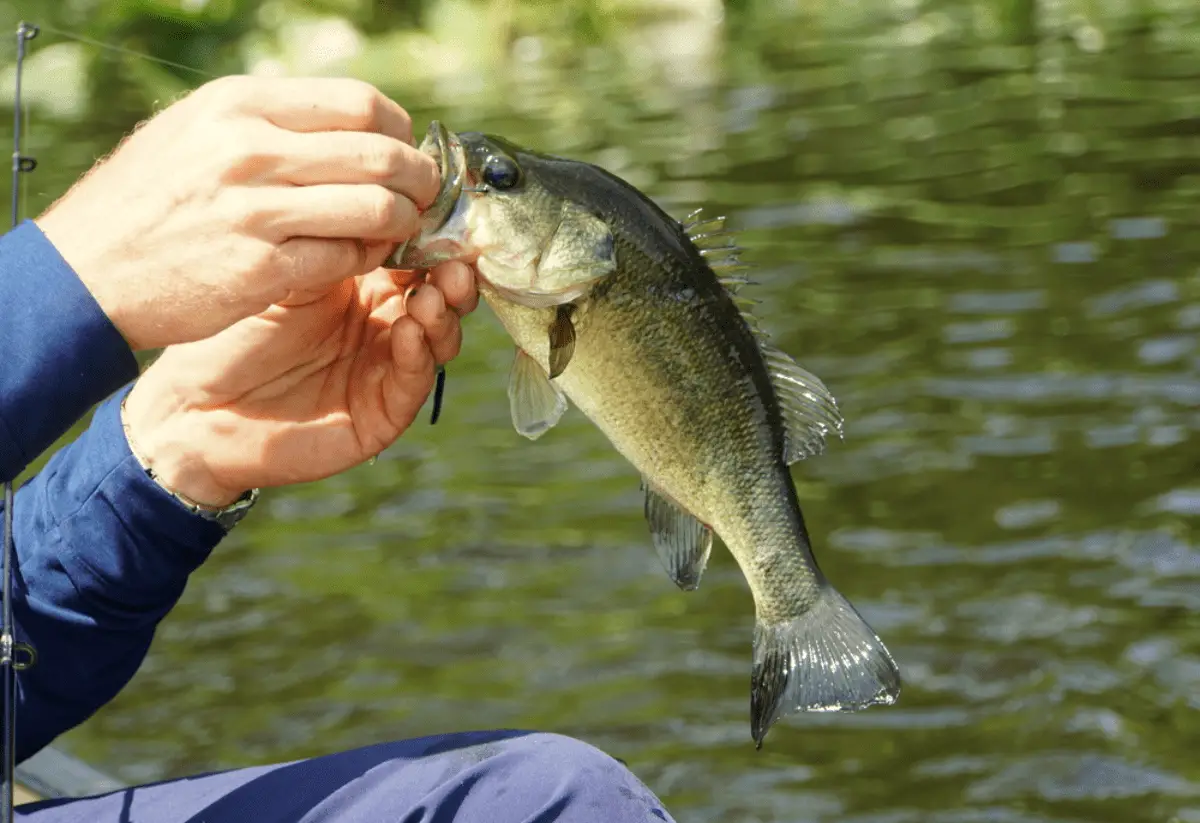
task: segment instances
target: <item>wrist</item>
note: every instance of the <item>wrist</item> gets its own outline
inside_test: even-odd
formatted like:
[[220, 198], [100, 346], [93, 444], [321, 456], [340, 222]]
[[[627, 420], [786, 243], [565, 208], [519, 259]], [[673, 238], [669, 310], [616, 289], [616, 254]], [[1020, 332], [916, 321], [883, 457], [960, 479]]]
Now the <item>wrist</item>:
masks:
[[[119, 300], [114, 292], [115, 278], [99, 278], [92, 276], [97, 266], [89, 264], [89, 250], [79, 248], [81, 242], [86, 243], [92, 240], [90, 233], [70, 232], [67, 221], [58, 219], [60, 203], [56, 203], [46, 212], [33, 220], [37, 227], [67, 264], [115, 329], [134, 352], [140, 348], [131, 339], [125, 327], [126, 323], [119, 310]], [[98, 267], [107, 270], [111, 266]]]
[[247, 489], [228, 489], [214, 477], [205, 458], [202, 446], [204, 439], [194, 427], [180, 424], [187, 413], [177, 405], [161, 402], [154, 404], [145, 402], [136, 384], [120, 405], [121, 420], [131, 453], [146, 472], [163, 488], [190, 508], [216, 511], [227, 507], [243, 497]]

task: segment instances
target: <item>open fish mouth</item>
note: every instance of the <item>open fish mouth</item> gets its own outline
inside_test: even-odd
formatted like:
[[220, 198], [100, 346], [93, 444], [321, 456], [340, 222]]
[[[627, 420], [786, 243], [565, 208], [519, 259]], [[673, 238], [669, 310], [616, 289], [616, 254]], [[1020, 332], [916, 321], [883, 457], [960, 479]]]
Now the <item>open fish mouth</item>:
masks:
[[433, 202], [419, 217], [419, 230], [417, 235], [400, 245], [383, 263], [384, 267], [405, 269], [423, 268], [438, 261], [429, 253], [432, 249], [425, 248], [432, 236], [437, 234], [450, 221], [462, 194], [467, 171], [466, 159], [461, 141], [438, 120], [432, 120], [418, 149], [438, 162], [441, 187]]

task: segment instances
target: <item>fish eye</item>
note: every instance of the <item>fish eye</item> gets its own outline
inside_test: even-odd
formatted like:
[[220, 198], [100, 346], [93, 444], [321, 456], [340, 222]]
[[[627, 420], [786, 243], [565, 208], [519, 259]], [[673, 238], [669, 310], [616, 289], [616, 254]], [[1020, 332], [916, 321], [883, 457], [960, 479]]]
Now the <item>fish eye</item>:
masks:
[[482, 174], [484, 183], [488, 186], [496, 189], [505, 190], [513, 188], [520, 180], [520, 170], [514, 161], [507, 157], [500, 155], [492, 155], [486, 162]]

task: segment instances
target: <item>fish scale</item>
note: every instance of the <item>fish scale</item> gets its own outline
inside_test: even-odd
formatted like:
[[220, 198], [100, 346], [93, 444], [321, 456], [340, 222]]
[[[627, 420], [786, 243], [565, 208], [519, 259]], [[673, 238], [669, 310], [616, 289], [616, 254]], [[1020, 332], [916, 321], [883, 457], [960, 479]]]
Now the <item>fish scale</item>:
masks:
[[715, 534], [736, 559], [753, 595], [756, 614], [751, 672], [751, 734], [758, 748], [775, 721], [790, 712], [853, 710], [896, 701], [900, 688], [899, 670], [886, 647], [848, 601], [831, 586], [816, 564], [789, 465], [821, 451], [829, 431], [841, 432], [841, 413], [822, 382], [769, 343], [740, 306], [741, 276], [724, 285], [717, 270], [740, 266], [737, 249], [719, 219], [674, 220], [629, 183], [592, 164], [529, 151], [494, 136], [465, 132], [452, 136], [436, 122], [421, 147], [471, 184], [439, 198], [438, 210], [450, 216], [406, 246], [402, 263], [413, 268], [446, 259], [447, 248], [476, 261], [480, 293], [517, 345], [508, 391], [516, 429], [531, 440], [543, 436], [573, 402], [641, 475], [652, 540], [674, 582], [686, 591], [698, 588]]

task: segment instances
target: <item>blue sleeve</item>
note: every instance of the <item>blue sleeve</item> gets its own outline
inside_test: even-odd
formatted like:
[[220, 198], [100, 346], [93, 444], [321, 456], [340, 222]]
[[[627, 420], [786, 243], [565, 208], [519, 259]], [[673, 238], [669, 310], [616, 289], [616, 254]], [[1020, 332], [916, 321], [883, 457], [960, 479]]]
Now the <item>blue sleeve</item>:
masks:
[[54, 455], [43, 470], [17, 493], [13, 514], [18, 562], [14, 585], [14, 611], [19, 639], [33, 643], [38, 653], [37, 665], [18, 674], [17, 757], [23, 760], [61, 733], [83, 721], [123, 689], [142, 663], [157, 625], [181, 596], [190, 573], [203, 563], [225, 532], [220, 526], [190, 513], [147, 475], [130, 452], [120, 420], [119, 405], [128, 389], [101, 403], [82, 436]]
[[14, 478], [33, 460], [60, 437], [95, 404], [138, 374], [138, 366], [131, 350], [72, 269], [32, 221], [26, 221], [0, 238], [0, 364], [0, 480]]
[[17, 492], [14, 508], [15, 559], [13, 601], [16, 638], [36, 646], [38, 664], [18, 674], [17, 757], [24, 760], [63, 732], [86, 719], [128, 683], [146, 654], [156, 625], [179, 598], [188, 577], [224, 535], [220, 526], [191, 514], [147, 476], [129, 450], [119, 418], [119, 403], [139, 369], [132, 352], [71, 268], [31, 221], [0, 238], [0, 479], [13, 478], [96, 404], [125, 384], [127, 389], [98, 406], [88, 429], [74, 442], [57, 453], [40, 473]]

